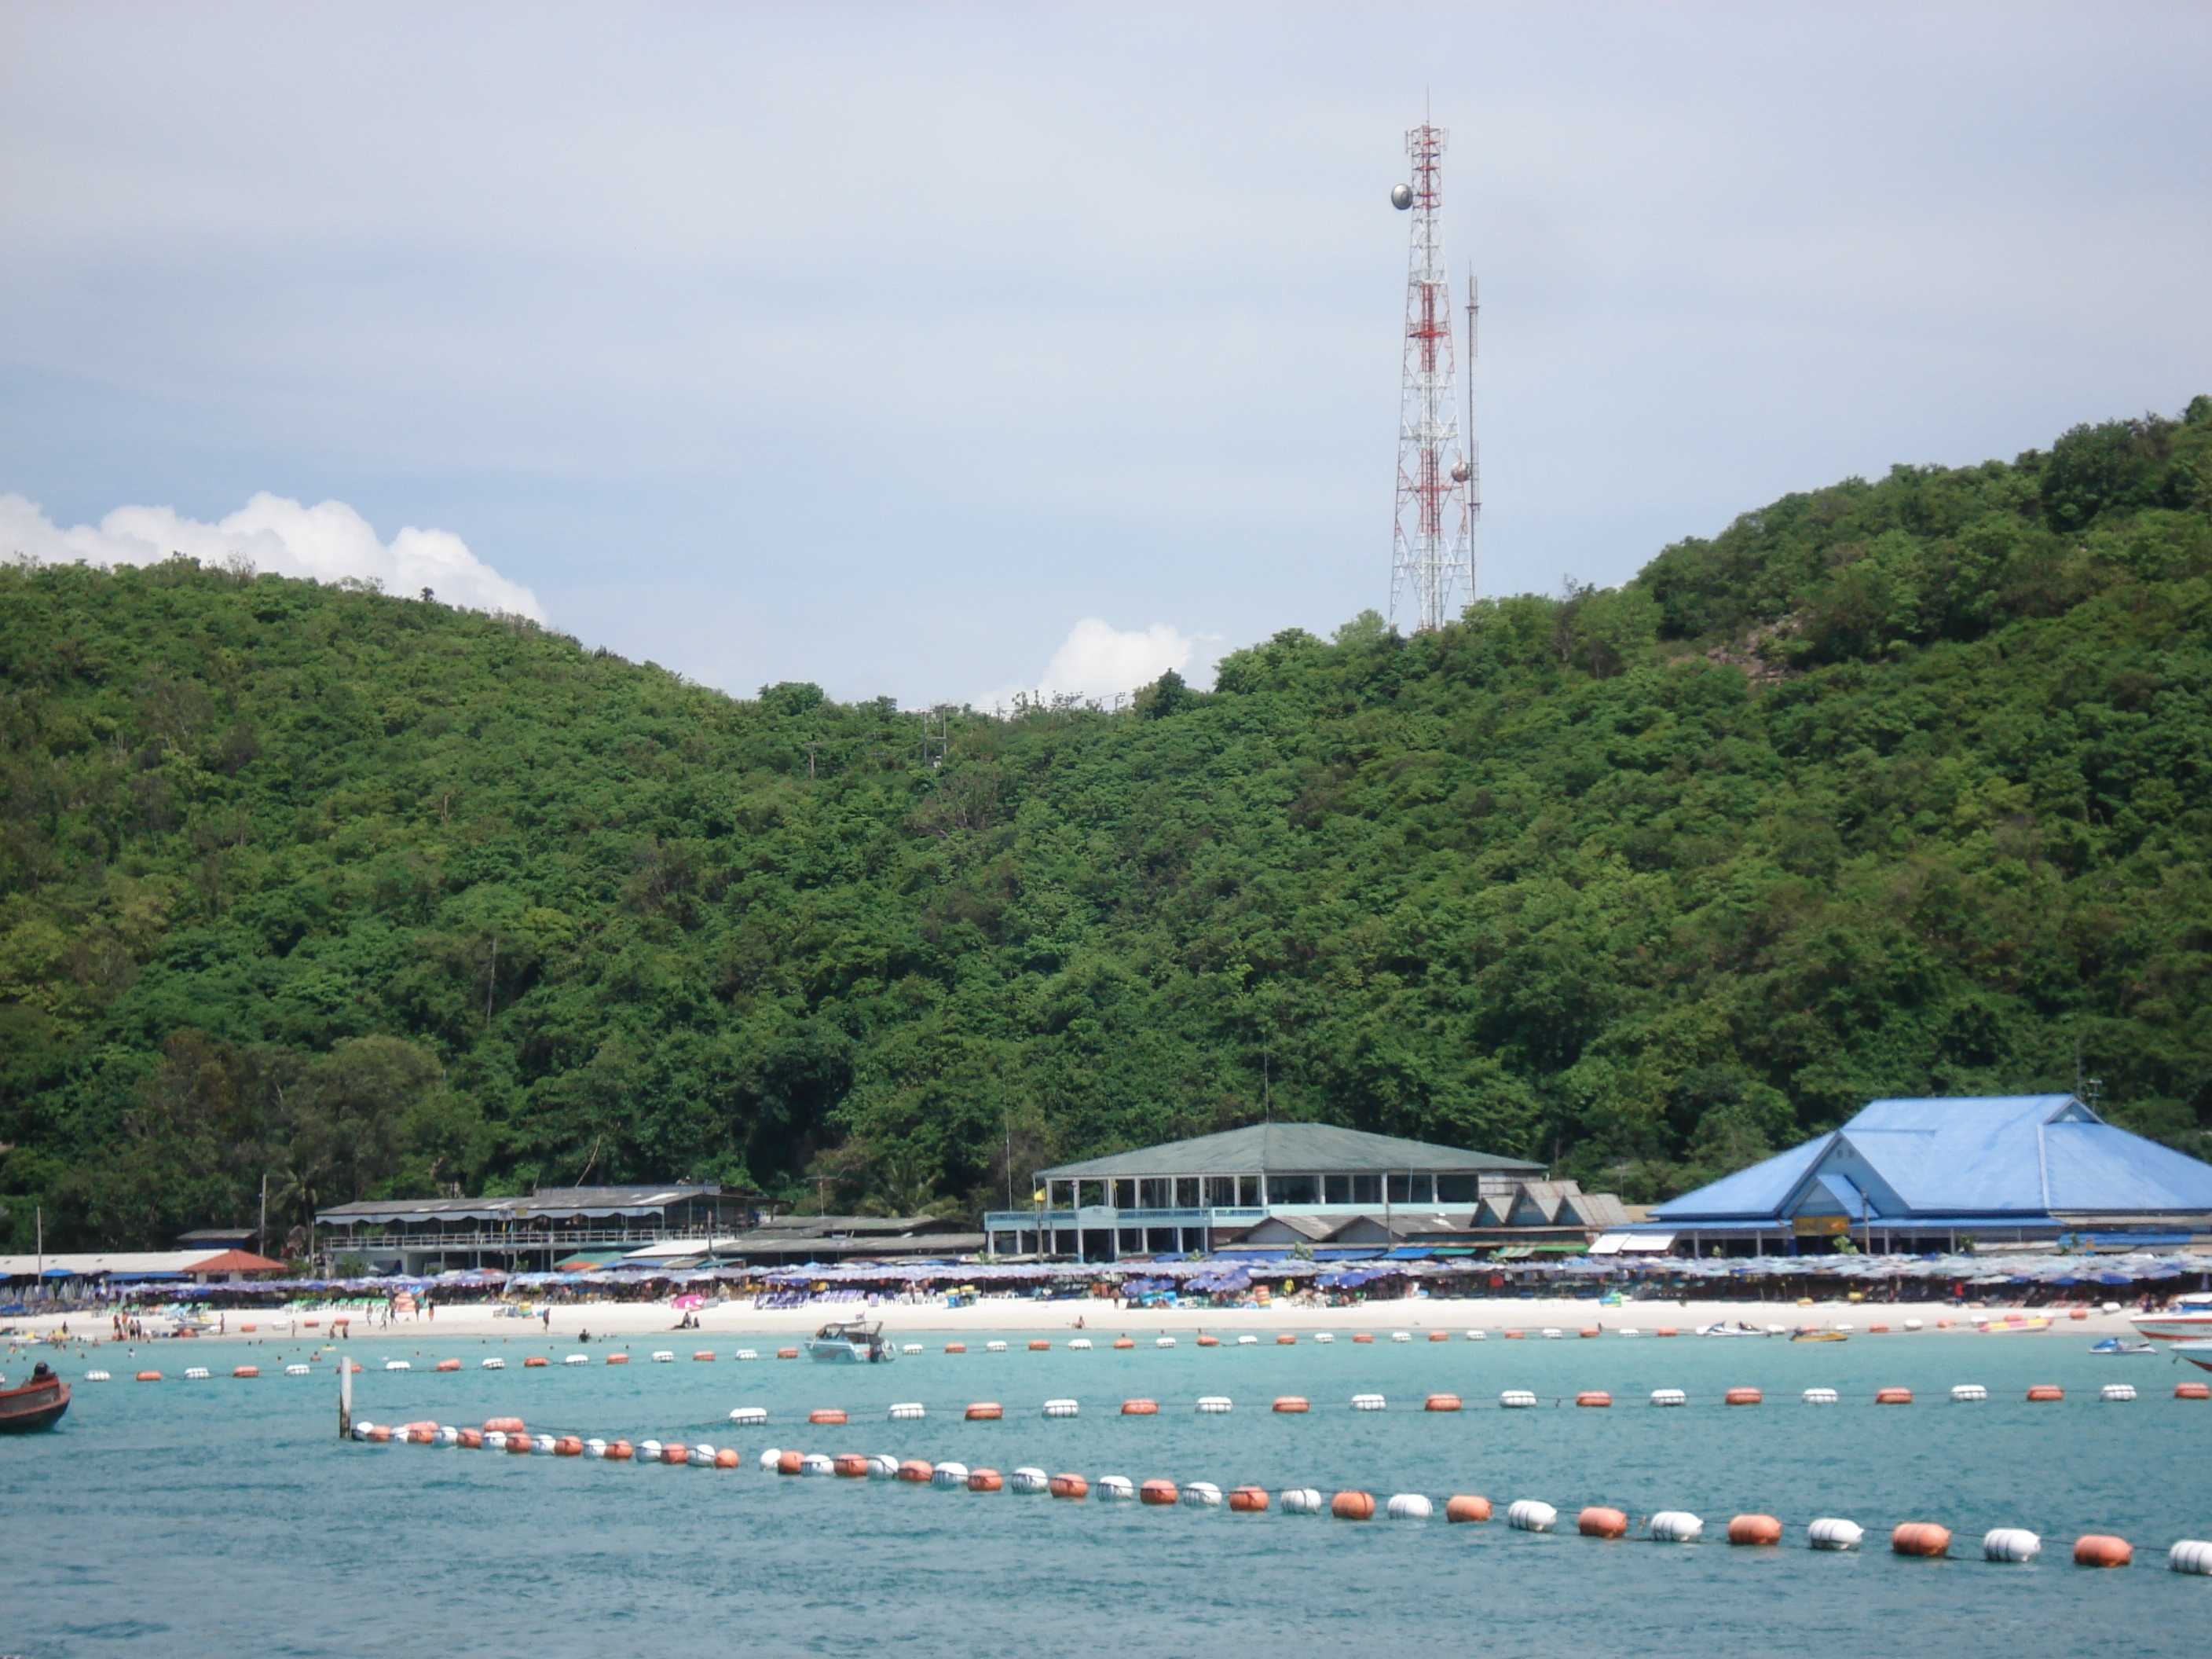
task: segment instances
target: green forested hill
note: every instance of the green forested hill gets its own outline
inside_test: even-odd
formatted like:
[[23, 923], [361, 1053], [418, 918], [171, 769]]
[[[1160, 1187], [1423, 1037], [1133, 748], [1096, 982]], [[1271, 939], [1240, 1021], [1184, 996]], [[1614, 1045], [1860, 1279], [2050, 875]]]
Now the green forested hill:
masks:
[[2010, 465], [1897, 471], [1778, 501], [1713, 539], [1670, 546], [1625, 588], [1483, 601], [1441, 632], [1402, 640], [1365, 616], [1325, 641], [1295, 630], [1227, 658], [1207, 696], [1167, 678], [1120, 716], [1075, 708], [933, 720], [785, 684], [740, 702], [517, 623], [376, 593], [196, 567], [1, 568], [0, 1194], [19, 1244], [43, 1205], [49, 1242], [161, 1244], [184, 1226], [251, 1218], [264, 1172], [282, 1218], [356, 1194], [699, 1175], [838, 1206], [980, 1208], [1043, 1160], [1251, 1121], [1267, 1109], [1540, 1157], [1634, 1200], [1672, 1192], [1844, 1115], [1870, 1094], [2069, 1087], [2080, 1065], [2106, 1080], [2111, 1115], [2203, 1154], [2212, 1115], [2212, 398], [2179, 418], [2083, 427]]

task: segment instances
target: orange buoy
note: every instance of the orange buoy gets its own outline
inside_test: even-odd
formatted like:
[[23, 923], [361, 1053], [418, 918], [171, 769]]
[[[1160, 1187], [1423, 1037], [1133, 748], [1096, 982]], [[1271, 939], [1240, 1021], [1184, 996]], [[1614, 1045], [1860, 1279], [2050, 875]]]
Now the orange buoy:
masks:
[[1211, 1347], [1221, 1346], [1218, 1337], [1201, 1333], [1195, 1340], [1195, 1346], [1204, 1347]]
[[257, 1323], [252, 1322], [242, 1322], [240, 1328], [242, 1333], [248, 1334], [255, 1333], [258, 1328]]
[[1144, 1480], [1139, 1489], [1139, 1498], [1144, 1504], [1157, 1506], [1176, 1505], [1179, 1498], [1178, 1490], [1173, 1482], [1162, 1479]]
[[1146, 1398], [1135, 1398], [1124, 1401], [1121, 1408], [1121, 1415], [1158, 1415], [1158, 1407], [1155, 1401]]
[[525, 1358], [523, 1364], [525, 1368], [541, 1368], [548, 1366], [550, 1362], [547, 1358], [541, 1356], [532, 1356]]
[[839, 1477], [865, 1479], [868, 1473], [868, 1459], [865, 1455], [848, 1453], [836, 1455], [833, 1460], [833, 1473]]
[[794, 1346], [777, 1349], [776, 1356], [777, 1359], [797, 1359], [799, 1356], [799, 1350]]
[[1953, 1328], [1954, 1322], [1948, 1318], [1938, 1318], [1936, 1322], [1937, 1329], [1946, 1329]]
[[692, 1356], [694, 1362], [712, 1362], [716, 1358], [714, 1351], [696, 1351]]
[[1374, 1340], [1370, 1333], [1355, 1333], [1351, 1339], [1354, 1344], [1371, 1344]]
[[1245, 1486], [1234, 1488], [1228, 1495], [1228, 1506], [1233, 1512], [1262, 1512], [1269, 1508], [1269, 1498], [1264, 1488]]
[[1887, 1334], [1889, 1330], [1888, 1325], [1885, 1323], [1875, 1323], [1869, 1325], [1868, 1328], [1869, 1334]]
[[139, 1370], [136, 1375], [136, 1380], [143, 1382], [162, 1380], [162, 1373], [156, 1370]]
[[1748, 1406], [1760, 1404], [1763, 1397], [1759, 1389], [1739, 1387], [1728, 1389], [1724, 1396], [1724, 1403], [1730, 1406]]
[[1273, 1401], [1272, 1411], [1279, 1413], [1303, 1413], [1310, 1411], [1310, 1402], [1304, 1396], [1279, 1396]]
[[1123, 1335], [1114, 1341], [1112, 1346], [1116, 1349], [1133, 1349], [1135, 1346], [1134, 1340]]
[[1052, 1346], [1048, 1340], [1036, 1339], [1030, 1340], [1028, 1346], [1030, 1351], [1048, 1351]]
[[484, 1432], [517, 1433], [523, 1431], [526, 1426], [524, 1420], [517, 1417], [501, 1417], [486, 1419], [482, 1426]]
[[[388, 1443], [392, 1437], [392, 1429], [385, 1425], [374, 1425], [367, 1431], [367, 1439], [377, 1443]], [[522, 1437], [524, 1444], [519, 1448], [510, 1446], [510, 1449], [528, 1450], [527, 1437]]]
[[437, 1362], [434, 1369], [439, 1372], [458, 1371], [462, 1369], [461, 1363], [458, 1358], [448, 1358]]
[[1519, 1328], [1509, 1328], [1501, 1333], [1505, 1340], [1524, 1340], [1524, 1333]]
[[965, 1413], [966, 1419], [973, 1421], [1000, 1420], [1003, 1419], [1003, 1407], [1000, 1402], [977, 1402], [968, 1405]]
[[2085, 1321], [2088, 1316], [2087, 1310], [2083, 1309], [2075, 1309], [2069, 1312], [2069, 1319], [2075, 1321]]
[[1358, 1521], [1365, 1521], [1373, 1518], [1376, 1504], [1371, 1494], [1358, 1490], [1336, 1492], [1331, 1499], [1330, 1512], [1334, 1518]]
[[436, 1431], [436, 1425], [411, 1424], [403, 1426], [400, 1431], [405, 1442], [411, 1444], [429, 1444], [434, 1441]]
[[781, 1451], [776, 1462], [776, 1473], [785, 1475], [796, 1475], [801, 1473], [805, 1455], [795, 1449], [787, 1449]]
[[1674, 1337], [1677, 1335], [1678, 1332], [1676, 1328], [1662, 1326], [1656, 1330], [1655, 1334], [1659, 1337]]
[[2172, 1396], [2177, 1399], [2203, 1400], [2212, 1399], [2212, 1385], [2203, 1382], [2185, 1382], [2176, 1383]]
[[629, 1362], [629, 1355], [626, 1352], [618, 1352], [608, 1354], [605, 1363], [610, 1365], [626, 1364]]
[[1627, 1516], [1620, 1509], [1605, 1506], [1588, 1506], [1580, 1510], [1577, 1519], [1577, 1528], [1580, 1535], [1606, 1538], [1620, 1538], [1626, 1534], [1628, 1526]]
[[719, 1469], [736, 1469], [741, 1465], [738, 1452], [734, 1449], [726, 1447], [715, 1450], [714, 1467]]
[[1051, 1497], [1066, 1499], [1083, 1499], [1088, 1495], [1088, 1480], [1079, 1474], [1063, 1474], [1052, 1476], [1048, 1486]]
[[621, 1438], [609, 1443], [604, 1455], [606, 1461], [631, 1461], [634, 1456], [634, 1448], [631, 1443]]
[[1905, 1522], [1893, 1529], [1892, 1551], [1899, 1555], [1931, 1558], [1946, 1556], [1952, 1539], [1949, 1530], [1934, 1523]]
[[838, 1426], [847, 1425], [848, 1413], [842, 1408], [816, 1408], [809, 1412], [809, 1422], [813, 1425]]
[[1580, 1336], [1584, 1339], [1593, 1339], [1597, 1338], [1601, 1334], [1601, 1328], [1591, 1327], [1580, 1328]]
[[[665, 1443], [661, 1449], [660, 1460], [665, 1465], [681, 1466], [689, 1462], [690, 1448], [679, 1443]], [[796, 1456], [796, 1453], [785, 1455]]]
[[1912, 1403], [1913, 1396], [1911, 1389], [1901, 1387], [1884, 1387], [1878, 1389], [1875, 1395], [1875, 1403], [1879, 1405], [1905, 1405]]
[[583, 1450], [583, 1442], [580, 1437], [570, 1435], [556, 1437], [554, 1443], [554, 1455], [560, 1456], [580, 1456]]
[[1295, 1345], [1297, 1339], [1294, 1334], [1285, 1333], [1278, 1334], [1276, 1340], [1277, 1345], [1281, 1346]]
[[2063, 1389], [2057, 1385], [2048, 1384], [2031, 1385], [2025, 1396], [2028, 1401], [2057, 1401], [2063, 1400]]
[[1729, 1544], [1738, 1546], [1772, 1546], [1779, 1543], [1783, 1534], [1783, 1525], [1778, 1518], [1764, 1514], [1747, 1514], [1734, 1516], [1729, 1524], [1727, 1537]]
[[507, 1435], [505, 1443], [505, 1449], [511, 1454], [527, 1454], [532, 1450], [532, 1438], [524, 1432]]
[[1427, 1340], [1431, 1342], [1445, 1341], [1450, 1340], [1449, 1332], [1440, 1329], [1431, 1331], [1428, 1334]]
[[2090, 1534], [2077, 1538], [2073, 1549], [2073, 1559], [2077, 1565], [2104, 1568], [2127, 1566], [2132, 1562], [2132, 1547], [2127, 1540], [2114, 1535]]
[[1579, 1407], [1610, 1407], [1613, 1403], [1610, 1393], [1601, 1390], [1587, 1390], [1577, 1393], [1574, 1403]]
[[478, 1429], [464, 1428], [457, 1431], [457, 1444], [463, 1449], [482, 1449], [483, 1431]]
[[1462, 1401], [1459, 1395], [1446, 1393], [1439, 1393], [1428, 1395], [1425, 1401], [1424, 1410], [1432, 1412], [1457, 1412], [1462, 1409]]
[[944, 1348], [944, 1352], [949, 1353], [964, 1353], [967, 1350], [965, 1342], [948, 1342]]
[[[932, 1482], [933, 1471], [933, 1465], [926, 1460], [910, 1459], [900, 1462], [895, 1475], [899, 1481], [927, 1485]], [[786, 1454], [787, 1457], [796, 1454]]]
[[259, 1374], [258, 1366], [247, 1364], [234, 1367], [231, 1374], [234, 1378], [251, 1379], [258, 1377]]
[[967, 1481], [967, 1490], [978, 1492], [997, 1492], [1002, 1489], [1002, 1478], [999, 1472], [987, 1468], [970, 1469]]
[[1480, 1522], [1488, 1521], [1492, 1517], [1492, 1507], [1490, 1500], [1480, 1495], [1455, 1495], [1448, 1498], [1444, 1515], [1449, 1522]]

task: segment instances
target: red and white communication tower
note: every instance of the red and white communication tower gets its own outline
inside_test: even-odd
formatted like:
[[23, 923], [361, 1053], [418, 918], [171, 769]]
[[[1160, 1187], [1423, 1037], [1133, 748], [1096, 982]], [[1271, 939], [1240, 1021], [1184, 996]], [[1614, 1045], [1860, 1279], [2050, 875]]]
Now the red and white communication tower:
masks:
[[[1440, 159], [1449, 135], [1426, 122], [1406, 134], [1413, 169], [1412, 182], [1393, 187], [1393, 205], [1413, 213], [1406, 319], [1390, 619], [1397, 621], [1401, 600], [1410, 605], [1416, 630], [1440, 628], [1474, 597], [1473, 534], [1479, 494], [1472, 454], [1472, 403], [1470, 396], [1468, 449], [1462, 453], [1454, 388], [1453, 324], [1440, 228]], [[1470, 275], [1469, 349], [1472, 359], [1474, 314]]]

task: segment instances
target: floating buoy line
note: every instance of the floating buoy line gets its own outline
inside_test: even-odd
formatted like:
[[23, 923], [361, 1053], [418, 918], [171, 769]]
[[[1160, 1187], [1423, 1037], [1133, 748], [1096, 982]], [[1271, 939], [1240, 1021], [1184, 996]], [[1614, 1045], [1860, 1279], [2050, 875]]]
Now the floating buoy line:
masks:
[[[1352, 1487], [1326, 1496], [1317, 1488], [1239, 1485], [1226, 1490], [1214, 1482], [1048, 1472], [1040, 1466], [1021, 1466], [1006, 1474], [988, 1467], [848, 1452], [836, 1455], [770, 1447], [751, 1460], [760, 1471], [782, 1477], [881, 1480], [980, 1494], [1043, 1495], [1064, 1501], [1136, 1502], [1142, 1507], [1202, 1509], [1304, 1516], [1326, 1513], [1346, 1522], [1431, 1521], [1438, 1507], [1432, 1495], [1419, 1492], [1375, 1493]], [[349, 1437], [370, 1445], [412, 1444], [532, 1455], [738, 1471], [747, 1460], [734, 1448], [644, 1438], [635, 1442], [528, 1431], [522, 1419], [501, 1416], [470, 1429], [419, 1420], [396, 1426], [356, 1422]], [[1863, 1547], [1869, 1530], [1858, 1522], [1831, 1516], [1793, 1523], [1767, 1513], [1734, 1515], [1718, 1534], [1729, 1547], [1780, 1548], [1796, 1531], [1811, 1551], [1856, 1551]], [[1583, 1538], [1692, 1546], [1706, 1542], [1707, 1522], [1692, 1511], [1671, 1510], [1640, 1516], [1612, 1505], [1589, 1504], [1575, 1513], [1571, 1529]], [[1962, 1559], [1951, 1529], [1932, 1522], [1905, 1521], [1889, 1528], [1890, 1552], [1905, 1559]], [[1984, 1534], [1979, 1553], [1986, 1563], [2023, 1564], [2039, 1559], [2045, 1540], [2031, 1529], [2003, 1526]], [[2107, 1570], [2132, 1565], [2134, 1545], [2118, 1534], [2087, 1533], [2073, 1540], [2070, 1558], [2078, 1567]], [[1565, 1529], [1561, 1507], [1540, 1499], [1520, 1498], [1508, 1504], [1504, 1519], [1509, 1530], [1547, 1534]], [[2166, 1548], [2166, 1565], [2176, 1572], [2212, 1576], [2212, 1540], [2181, 1539]], [[1442, 1500], [1448, 1524], [1486, 1523], [1495, 1514], [1490, 1498], [1456, 1492]], [[811, 1420], [845, 1419], [843, 1411], [817, 1411]]]

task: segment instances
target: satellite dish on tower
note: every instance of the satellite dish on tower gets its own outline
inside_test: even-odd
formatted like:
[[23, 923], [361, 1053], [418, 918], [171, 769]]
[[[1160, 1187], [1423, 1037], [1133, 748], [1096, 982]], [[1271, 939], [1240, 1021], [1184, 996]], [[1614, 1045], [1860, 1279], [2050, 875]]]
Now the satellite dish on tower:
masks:
[[1413, 193], [1410, 185], [1401, 183], [1393, 186], [1390, 192], [1390, 199], [1394, 207], [1401, 210], [1410, 209], [1413, 200]]

